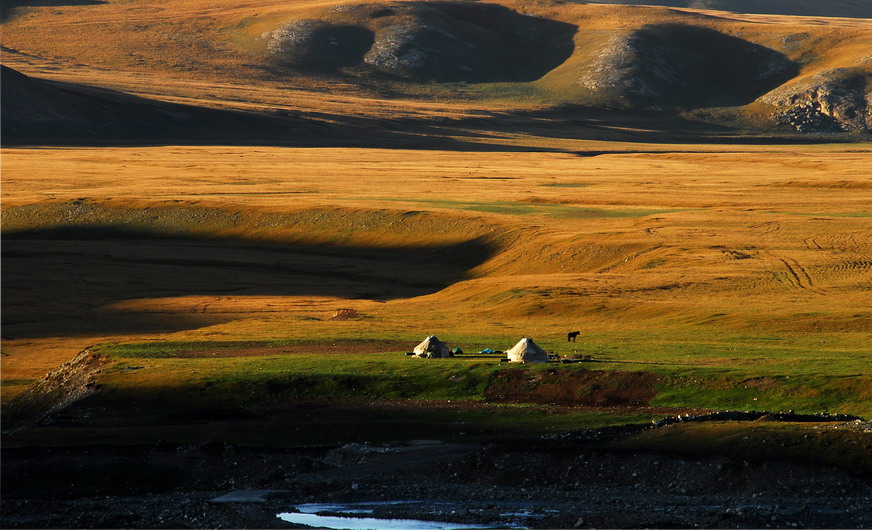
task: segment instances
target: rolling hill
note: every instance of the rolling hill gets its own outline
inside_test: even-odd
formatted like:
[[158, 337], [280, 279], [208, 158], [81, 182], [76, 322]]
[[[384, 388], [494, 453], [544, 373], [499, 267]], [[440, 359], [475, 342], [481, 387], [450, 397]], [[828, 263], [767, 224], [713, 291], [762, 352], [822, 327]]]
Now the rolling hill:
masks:
[[3, 132], [5, 144], [14, 143], [148, 143], [172, 141], [187, 143], [210, 143], [238, 139], [241, 133], [259, 138], [287, 138], [293, 141], [303, 136], [303, 132], [313, 132], [314, 127], [299, 120], [282, 119], [274, 116], [227, 110], [211, 109], [151, 100], [115, 91], [79, 84], [48, 81], [29, 77], [3, 65], [0, 80], [2, 84]]
[[534, 81], [571, 56], [575, 26], [557, 21], [525, 16], [497, 4], [440, 2], [414, 2], [393, 4], [362, 4], [330, 7], [314, 19], [294, 20], [265, 35], [269, 52], [278, 62], [317, 69], [355, 66], [413, 81], [434, 82], [483, 82]]
[[[749, 129], [812, 132], [870, 131], [872, 22], [862, 19], [797, 16], [807, 4], [793, 4], [797, 13], [778, 7], [779, 15], [746, 15], [706, 9], [744, 9], [740, 3], [692, 3], [695, 9], [575, 3], [526, 3], [510, 0], [500, 3], [426, 1], [406, 2], [323, 3], [310, 0], [290, 4], [269, 0], [220, 6], [200, 1], [178, 4], [168, 0], [150, 0], [133, 5], [122, 2], [69, 5], [60, 10], [34, 4], [4, 23], [4, 63], [25, 73], [54, 80], [94, 85], [171, 102], [259, 111], [272, 110], [319, 113], [330, 107], [342, 106], [338, 114], [385, 118], [389, 116], [555, 108], [565, 105], [662, 111], [708, 122]], [[835, 2], [827, 15], [860, 15], [861, 3]], [[62, 29], [65, 40], [47, 37]], [[91, 21], [96, 15], [105, 21], [96, 27]]]

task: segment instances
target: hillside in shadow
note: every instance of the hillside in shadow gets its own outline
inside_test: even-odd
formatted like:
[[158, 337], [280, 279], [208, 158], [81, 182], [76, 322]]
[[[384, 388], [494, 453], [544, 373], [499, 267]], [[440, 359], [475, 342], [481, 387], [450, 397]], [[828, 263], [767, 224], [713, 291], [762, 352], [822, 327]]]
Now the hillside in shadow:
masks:
[[327, 137], [341, 142], [342, 133], [309, 121], [283, 116], [213, 109], [156, 101], [119, 92], [85, 85], [48, 81], [27, 76], [7, 67], [2, 67], [3, 141], [5, 145], [106, 145], [184, 143], [210, 143], [217, 144], [242, 140], [249, 142], [328, 143]]
[[0, 0], [0, 20], [5, 21], [14, 18], [20, 12], [20, 8], [37, 7], [59, 7], [68, 6], [105, 4], [107, 0]]
[[624, 35], [615, 35], [599, 53], [590, 69], [582, 74], [581, 83], [588, 88], [624, 104], [631, 103], [635, 106], [670, 106], [684, 108], [738, 106], [747, 104], [798, 74], [798, 67], [780, 52], [711, 29], [682, 24], [657, 24], [647, 26]]
[[126, 226], [74, 226], [4, 232], [2, 252], [2, 319], [5, 335], [17, 338], [128, 331], [139, 332], [184, 329], [218, 320], [230, 320], [233, 316], [173, 315], [154, 313], [127, 315], [114, 312], [105, 306], [127, 300], [198, 295], [324, 296], [341, 298], [384, 300], [413, 297], [434, 293], [467, 277], [467, 271], [491, 257], [494, 250], [488, 243], [475, 239], [459, 244], [420, 246], [370, 246], [331, 244], [283, 244], [229, 239], [163, 235]]
[[524, 133], [556, 138], [658, 143], [683, 142], [706, 143], [779, 143], [804, 141], [796, 135], [756, 135], [750, 131], [690, 119], [673, 110], [651, 110], [600, 108], [572, 105], [532, 111], [511, 111], [482, 113], [476, 118], [443, 119], [426, 117], [386, 119], [315, 112], [289, 114], [282, 112], [247, 112], [191, 106], [152, 100], [110, 90], [77, 84], [55, 82], [32, 78], [3, 66], [2, 82], [3, 146], [30, 146], [237, 145], [260, 145], [306, 147], [371, 147], [405, 149], [433, 149], [459, 151], [561, 151], [561, 147], [534, 147], [490, 140], [502, 133]]
[[574, 25], [541, 17], [530, 17], [498, 4], [426, 1], [332, 6], [312, 18], [288, 21], [278, 28], [263, 35], [268, 41], [268, 51], [275, 64], [317, 70], [335, 70], [342, 67], [354, 67], [362, 73], [374, 72], [412, 81], [453, 82], [526, 82], [538, 79], [564, 62], [574, 52], [573, 36], [578, 29]]
[[57, 145], [82, 146], [177, 145], [265, 145], [307, 147], [354, 147], [429, 148], [455, 150], [478, 150], [484, 147], [440, 136], [422, 137], [420, 131], [397, 127], [391, 121], [320, 113], [309, 113], [304, 117], [278, 110], [257, 112], [218, 109], [173, 103], [144, 98], [117, 91], [80, 84], [57, 82], [30, 77], [1, 65], [2, 70], [0, 91], [4, 146]]
[[2, 110], [3, 146], [114, 146], [151, 145], [259, 145], [309, 147], [369, 147], [490, 151], [513, 150], [512, 146], [495, 146], [447, 138], [448, 131], [434, 129], [430, 120], [390, 120], [316, 112], [301, 115], [280, 110], [256, 112], [217, 109], [159, 101], [87, 85], [44, 80], [27, 76], [5, 66], [0, 66], [0, 103]]

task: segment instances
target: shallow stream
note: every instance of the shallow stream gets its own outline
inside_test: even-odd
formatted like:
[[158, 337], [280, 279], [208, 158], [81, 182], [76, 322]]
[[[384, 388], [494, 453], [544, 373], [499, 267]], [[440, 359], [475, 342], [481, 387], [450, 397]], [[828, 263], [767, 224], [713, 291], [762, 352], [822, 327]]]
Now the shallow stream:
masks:
[[[396, 500], [386, 501], [347, 503], [317, 503], [296, 505], [293, 512], [285, 512], [277, 514], [278, 518], [288, 522], [338, 530], [447, 530], [507, 528], [518, 529], [526, 529], [518, 521], [527, 518], [544, 517], [525, 503], [491, 503], [486, 507], [477, 508], [466, 503], [452, 503], [440, 501]], [[457, 519], [459, 514], [466, 514], [470, 520], [464, 522], [401, 518], [392, 517], [392, 512], [411, 513], [435, 517], [446, 516], [451, 519]], [[491, 513], [498, 515], [500, 520], [494, 524]], [[492, 519], [487, 523], [478, 522], [484, 519]]]

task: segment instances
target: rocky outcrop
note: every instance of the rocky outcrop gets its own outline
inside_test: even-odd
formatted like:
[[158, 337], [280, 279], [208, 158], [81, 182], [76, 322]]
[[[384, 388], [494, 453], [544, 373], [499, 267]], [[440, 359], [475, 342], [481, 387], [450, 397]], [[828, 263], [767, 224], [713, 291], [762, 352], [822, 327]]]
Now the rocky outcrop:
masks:
[[374, 41], [373, 33], [364, 27], [336, 25], [313, 19], [305, 19], [290, 22], [271, 32], [266, 33], [262, 36], [268, 40], [268, 49], [271, 55], [290, 65], [317, 68], [336, 68], [359, 62]]
[[425, 24], [419, 21], [413, 21], [402, 24], [389, 26], [379, 31], [377, 40], [371, 50], [366, 54], [364, 61], [376, 69], [399, 76], [424, 79], [430, 76], [431, 72], [447, 79], [460, 78], [465, 73], [470, 74], [481, 68], [481, 45], [474, 39], [462, 38], [448, 28]]
[[325, 11], [320, 18], [292, 21], [273, 31], [264, 33], [269, 53], [279, 63], [296, 67], [320, 68], [355, 67], [413, 81], [462, 82], [532, 81], [541, 77], [567, 59], [573, 51], [572, 37], [577, 27], [562, 22], [524, 15], [499, 5], [489, 4], [444, 2], [405, 3], [335, 6]]
[[803, 132], [872, 131], [872, 74], [856, 68], [840, 68], [823, 71], [801, 82], [783, 86], [764, 96], [760, 100], [777, 108], [772, 116], [776, 122]]

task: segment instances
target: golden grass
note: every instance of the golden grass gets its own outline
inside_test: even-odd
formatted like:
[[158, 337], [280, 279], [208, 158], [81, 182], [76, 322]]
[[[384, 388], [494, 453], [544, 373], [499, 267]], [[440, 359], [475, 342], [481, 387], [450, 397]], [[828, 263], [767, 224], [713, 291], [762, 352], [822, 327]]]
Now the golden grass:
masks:
[[[600, 208], [679, 209], [706, 210], [681, 215], [703, 215], [722, 208], [773, 215], [792, 214], [818, 215], [868, 212], [870, 192], [867, 163], [872, 149], [868, 144], [789, 146], [744, 146], [640, 144], [560, 140], [567, 150], [578, 150], [582, 156], [565, 153], [496, 153], [382, 149], [240, 147], [190, 147], [5, 149], [3, 200], [8, 205], [83, 197], [154, 201], [181, 200], [202, 205], [237, 204], [241, 206], [293, 208], [329, 204], [367, 208], [429, 205], [429, 209], [456, 211], [462, 208], [431, 201], [511, 202]], [[529, 225], [529, 216], [503, 219]], [[583, 156], [588, 149], [596, 156]]]

